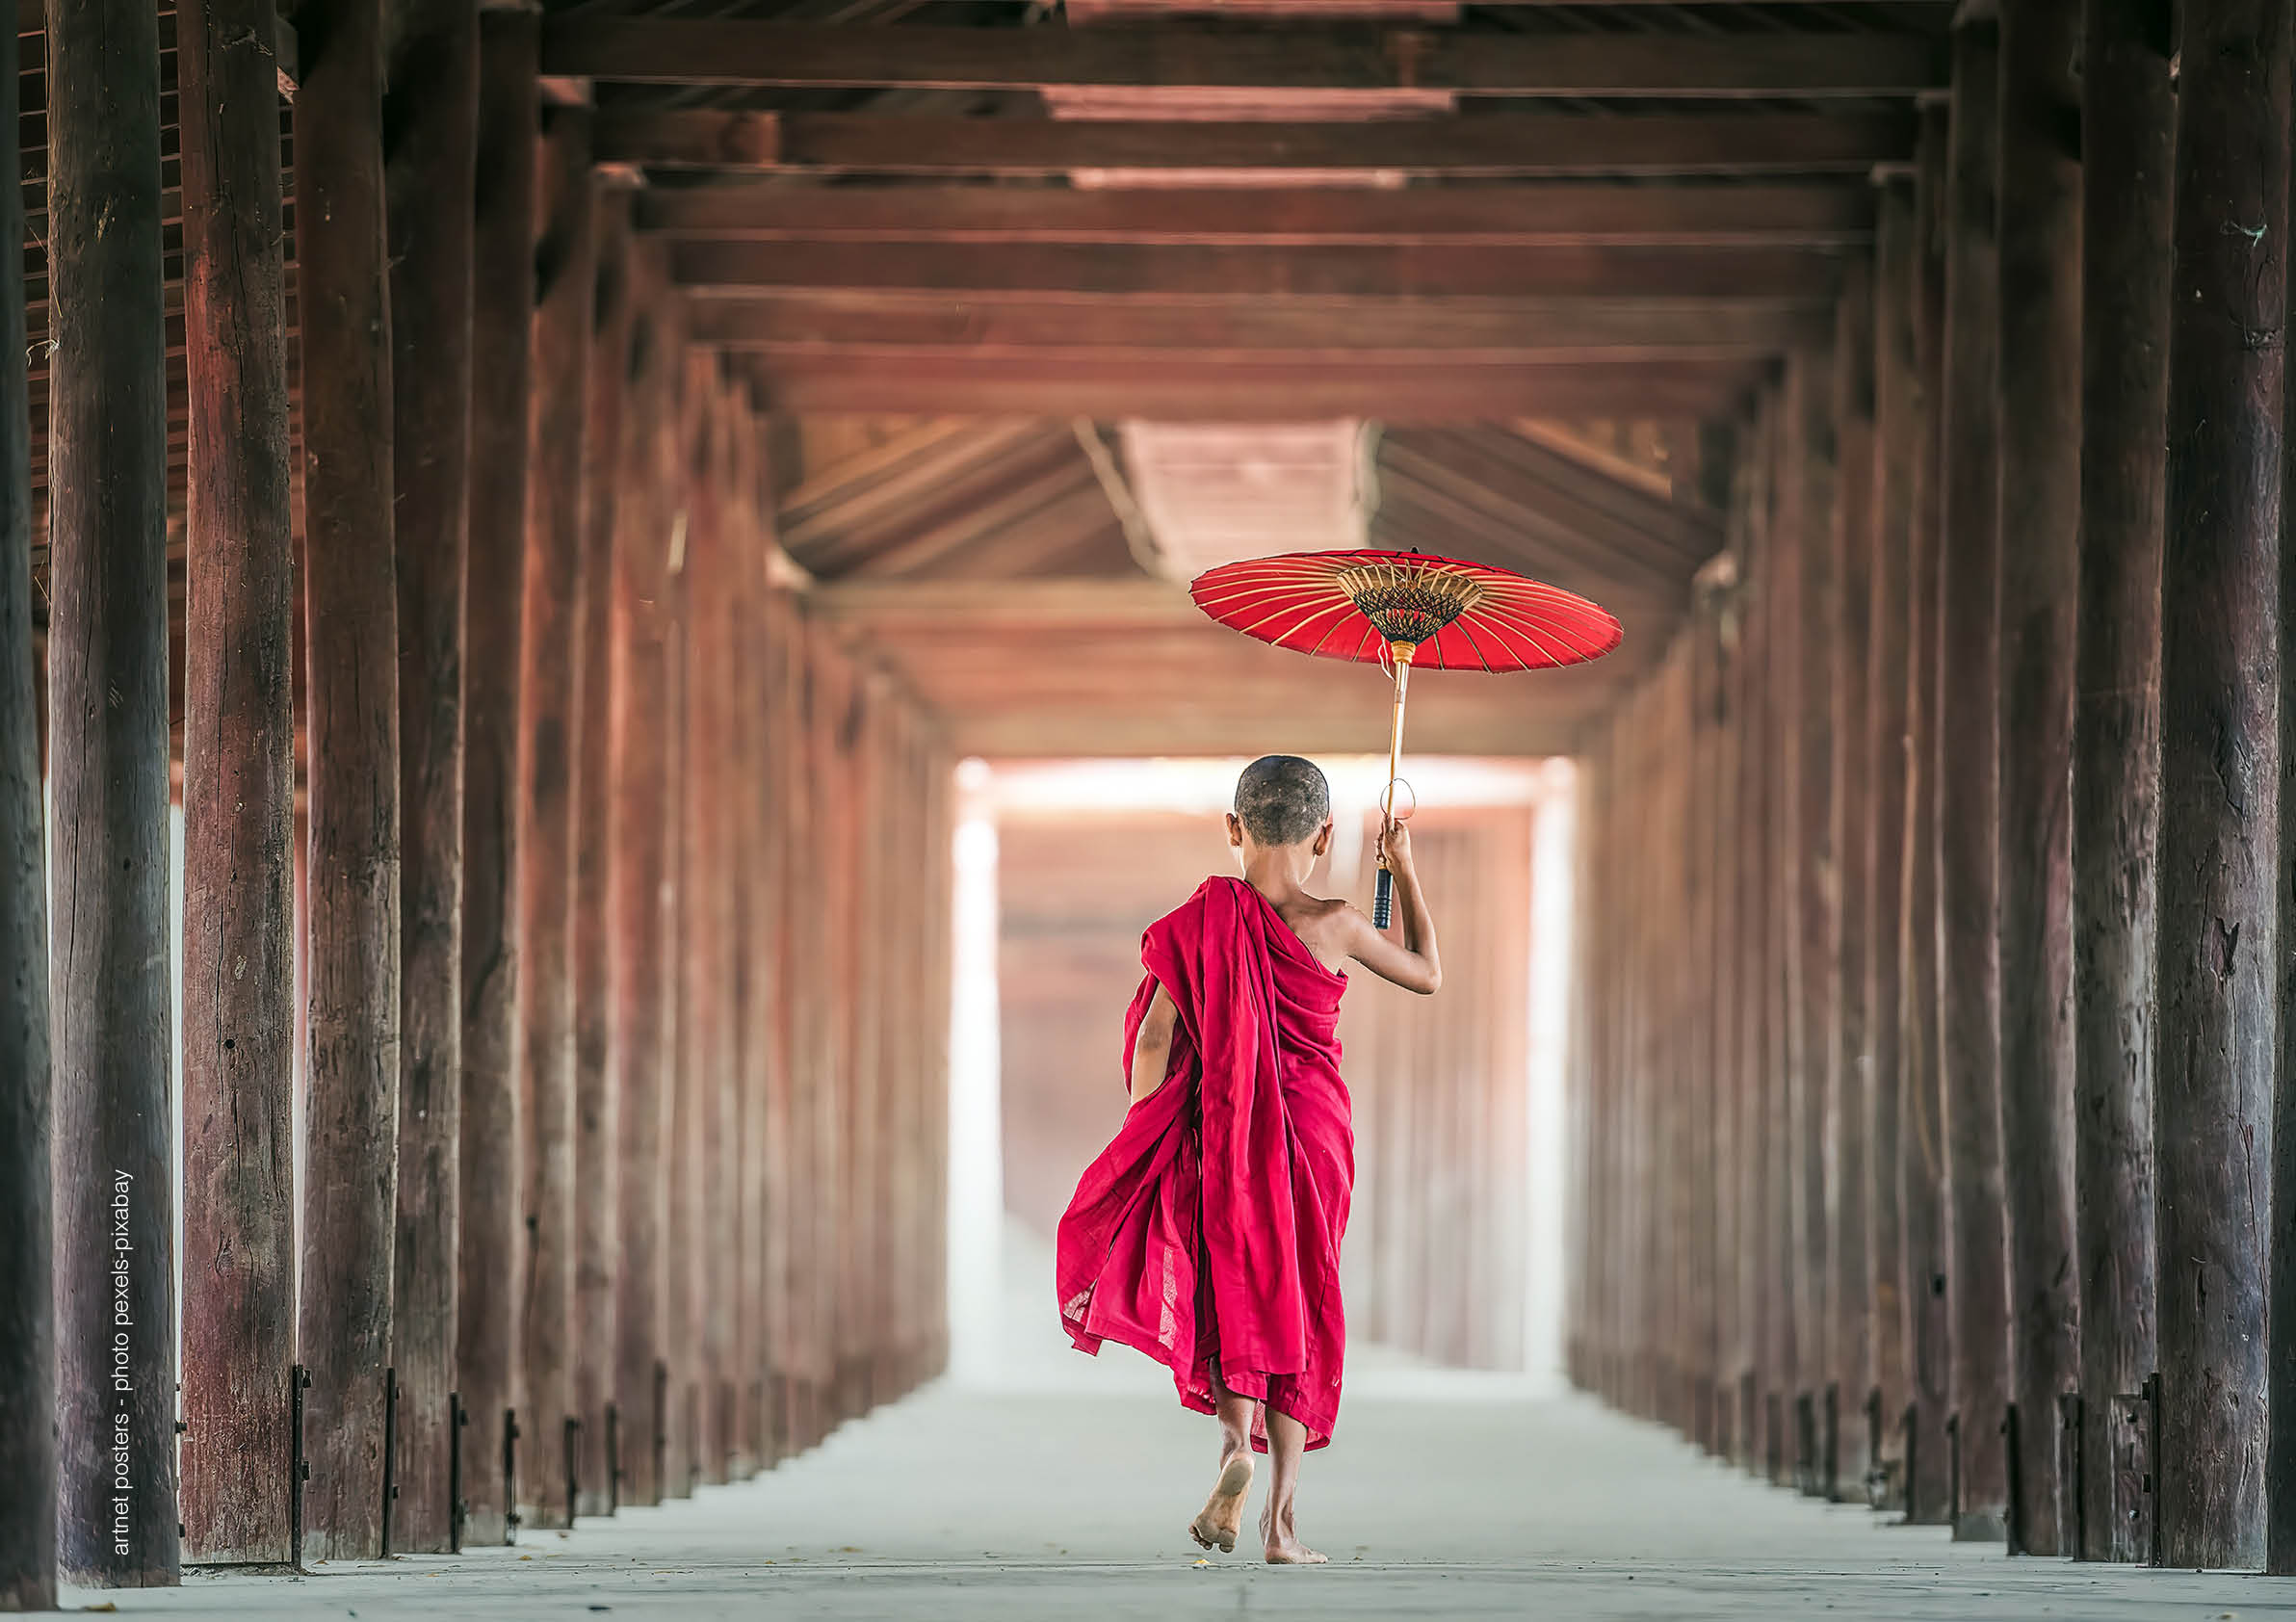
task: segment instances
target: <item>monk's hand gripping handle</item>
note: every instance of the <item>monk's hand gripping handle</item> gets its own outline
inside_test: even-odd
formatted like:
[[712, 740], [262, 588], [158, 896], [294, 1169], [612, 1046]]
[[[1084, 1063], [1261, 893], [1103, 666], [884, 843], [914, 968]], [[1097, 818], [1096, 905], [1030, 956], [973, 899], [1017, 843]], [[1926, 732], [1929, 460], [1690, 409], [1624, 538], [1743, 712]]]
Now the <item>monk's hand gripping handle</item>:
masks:
[[1392, 871], [1383, 865], [1377, 870], [1372, 919], [1375, 929], [1385, 931], [1392, 923], [1394, 877]]

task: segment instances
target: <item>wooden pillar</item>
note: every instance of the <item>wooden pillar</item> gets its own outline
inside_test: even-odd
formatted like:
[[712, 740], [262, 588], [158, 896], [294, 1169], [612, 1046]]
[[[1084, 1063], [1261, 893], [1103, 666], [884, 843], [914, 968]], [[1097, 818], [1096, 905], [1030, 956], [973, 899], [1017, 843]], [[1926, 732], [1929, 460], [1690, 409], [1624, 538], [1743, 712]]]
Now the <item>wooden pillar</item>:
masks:
[[1768, 1454], [1768, 1422], [1764, 1399], [1770, 1342], [1769, 1304], [1774, 1285], [1768, 1192], [1770, 1138], [1765, 1111], [1770, 967], [1767, 960], [1771, 726], [1766, 692], [1770, 614], [1766, 600], [1770, 507], [1778, 421], [1774, 392], [1763, 405], [1750, 454], [1742, 598], [1747, 607], [1739, 660], [1740, 729], [1738, 896], [1736, 1100], [1740, 1152], [1737, 1182], [1740, 1273], [1738, 1430], [1742, 1462], [1750, 1473], [1762, 1473]]
[[1950, 1406], [1951, 1356], [1939, 1016], [1938, 780], [1941, 746], [1938, 708], [1944, 362], [1947, 108], [1933, 102], [1920, 113], [1914, 294], [1917, 353], [1908, 613], [1908, 769], [1902, 899], [1900, 1167], [1910, 1402], [1905, 1420], [1908, 1521], [1927, 1525], [1946, 1522], [1951, 1499], [1947, 1421]]
[[294, 113], [305, 491], [309, 823], [309, 1060], [299, 1348], [312, 1383], [304, 1398], [305, 1449], [312, 1470], [303, 1498], [307, 1558], [373, 1558], [380, 1553], [386, 1375], [391, 1354], [401, 1021], [400, 771], [391, 353], [381, 125], [383, 52], [380, 0], [347, 0], [299, 13], [302, 79]]
[[724, 494], [727, 442], [713, 353], [698, 352], [685, 358], [685, 379], [692, 418], [680, 592], [685, 608], [681, 794], [683, 863], [679, 1101], [689, 1243], [696, 1262], [688, 1265], [689, 1400], [693, 1405], [691, 1469], [695, 1480], [726, 1480], [726, 1390], [730, 1367], [726, 1290], [716, 1267], [697, 1266], [701, 1252], [716, 1250], [726, 1229], [728, 1182], [724, 1149], [728, 1146], [731, 902], [725, 815], [731, 792], [724, 734], [734, 629], [730, 613]]
[[633, 262], [627, 349], [619, 361], [628, 376], [628, 407], [619, 443], [611, 637], [609, 974], [612, 1001], [609, 1061], [620, 1112], [620, 1269], [617, 1283], [615, 1392], [627, 1503], [653, 1504], [665, 1497], [659, 1442], [666, 1419], [657, 1379], [668, 1334], [667, 1127], [670, 1093], [665, 1073], [668, 947], [663, 895], [669, 878], [669, 820], [666, 809], [666, 586], [672, 517], [663, 490], [661, 445], [670, 359], [660, 340], [659, 312], [648, 306], [660, 278], [640, 279]]
[[402, 955], [398, 1212], [392, 1363], [399, 1384], [393, 1551], [442, 1552], [452, 1547], [459, 1196], [464, 593], [467, 546], [478, 53], [477, 0], [402, 0], [393, 7], [386, 67], [389, 137], [384, 155], [389, 238], [399, 632], [402, 838]]
[[576, 1232], [572, 1415], [577, 1419], [579, 1514], [606, 1514], [616, 1503], [610, 1468], [610, 1422], [618, 1457], [627, 1457], [632, 1416], [616, 1402], [617, 1333], [615, 1316], [621, 1270], [619, 1181], [622, 1121], [611, 1062], [611, 877], [606, 808], [612, 801], [612, 609], [629, 333], [628, 268], [630, 195], [618, 189], [602, 194], [596, 204], [595, 289], [589, 356], [587, 362], [581, 611], [575, 656], [580, 665], [579, 781], [570, 960], [574, 1051]]
[[2081, 1497], [2076, 1508], [2081, 1558], [2142, 1562], [2151, 1553], [2151, 1504], [2131, 1399], [2156, 1367], [2153, 1132], [2161, 603], [2175, 104], [2173, 11], [2167, 0], [2099, 0], [2086, 8], [2083, 46], [2082, 350], [2078, 655], [2072, 789], [2076, 1275], [2080, 1294]]
[[1745, 1261], [1737, 1187], [1743, 1151], [1737, 1102], [1740, 1076], [1736, 1032], [1740, 1017], [1737, 942], [1741, 837], [1738, 821], [1742, 719], [1744, 494], [1746, 480], [1741, 453], [1733, 475], [1728, 515], [1728, 560], [1710, 579], [1713, 657], [1710, 793], [1705, 817], [1712, 896], [1708, 942], [1709, 994], [1705, 1033], [1709, 1045], [1713, 1148], [1710, 1191], [1714, 1337], [1709, 1399], [1712, 1407], [1711, 1447], [1725, 1462], [1738, 1458], [1737, 1381], [1741, 1361], [1742, 1317], [1738, 1277]]
[[796, 932], [803, 923], [793, 904], [796, 863], [806, 856], [794, 838], [803, 760], [802, 738], [795, 723], [796, 689], [791, 678], [796, 631], [791, 596], [784, 589], [768, 592], [762, 637], [749, 644], [757, 651], [768, 758], [764, 783], [770, 814], [760, 830], [763, 866], [759, 880], [770, 946], [766, 971], [772, 1006], [771, 1047], [773, 1061], [767, 1102], [769, 1165], [765, 1206], [767, 1322], [772, 1455], [776, 1462], [799, 1450], [796, 1426], [802, 1347], [800, 1306], [796, 1289], [802, 1243], [797, 1234], [802, 1118], [796, 1103], [801, 1012], [793, 1002]]
[[775, 1143], [770, 1111], [774, 1067], [771, 906], [766, 841], [775, 803], [769, 787], [770, 743], [765, 725], [768, 690], [763, 669], [769, 517], [760, 510], [763, 494], [760, 436], [744, 398], [734, 407], [732, 488], [735, 560], [729, 589], [737, 632], [732, 651], [733, 738], [731, 828], [739, 1050], [736, 1068], [741, 1127], [739, 1331], [737, 1357], [742, 1403], [742, 1476], [769, 1467], [774, 1461], [770, 1375], [768, 1202]]
[[2001, 1157], [2004, 1161], [2013, 1357], [2009, 1529], [2013, 1553], [2059, 1554], [2059, 1399], [2077, 1378], [2077, 1285], [2073, 1247], [2072, 845], [2070, 821], [2080, 448], [2080, 188], [2078, 60], [2081, 0], [2001, 0], [1999, 97], [1999, 971], [2004, 991], [1999, 1003]]
[[262, 42], [276, 24], [271, 0], [204, 0], [176, 13], [185, 225], [185, 316], [190, 397], [185, 667], [183, 1033], [184, 1233], [182, 1514], [187, 1559], [230, 1564], [290, 1561], [290, 1375], [296, 1358], [292, 1099], [294, 1048], [292, 654], [295, 601], [277, 62]]
[[594, 188], [590, 178], [590, 115], [586, 108], [560, 106], [545, 110], [542, 130], [529, 437], [531, 468], [521, 675], [518, 936], [521, 1093], [526, 1122], [527, 1271], [521, 1342], [525, 1367], [517, 1491], [527, 1526], [567, 1526], [565, 1424], [573, 1411], [573, 1297], [577, 1245], [576, 1112], [571, 988], [571, 907], [577, 830], [582, 665], [578, 661], [584, 549], [587, 382], [595, 286]]
[[1953, 30], [1954, 83], [1949, 141], [1939, 656], [1938, 804], [1940, 934], [1940, 1063], [1950, 1204], [1948, 1298], [1952, 1342], [1954, 1436], [1959, 1465], [1956, 1539], [1997, 1540], [2005, 1534], [2008, 1467], [2002, 1428], [2008, 1401], [2008, 1330], [1999, 1104], [1998, 850], [1998, 414], [1997, 22], [1965, 11]]
[[1869, 730], [1863, 766], [1867, 772], [1862, 866], [1845, 871], [1845, 880], [1866, 892], [1866, 931], [1864, 1059], [1867, 1138], [1867, 1249], [1872, 1340], [1870, 1390], [1859, 1393], [1874, 1463], [1886, 1465], [1885, 1507], [1904, 1507], [1903, 1419], [1910, 1397], [1907, 1325], [1908, 1287], [1900, 1167], [1904, 1053], [1906, 800], [1909, 776], [1908, 605], [1915, 595], [1912, 575], [1915, 466], [1920, 389], [1916, 341], [1917, 200], [1912, 173], [1894, 171], [1882, 182], [1878, 209], [1875, 285], [1874, 461], [1867, 677]]
[[1847, 270], [1838, 314], [1834, 405], [1839, 470], [1833, 529], [1834, 594], [1827, 620], [1827, 662], [1821, 681], [1831, 699], [1831, 869], [1820, 877], [1833, 902], [1825, 938], [1836, 1007], [1822, 1033], [1829, 1046], [1825, 1156], [1829, 1380], [1821, 1425], [1823, 1490], [1838, 1500], [1864, 1503], [1869, 1453], [1865, 1410], [1873, 1358], [1866, 1164], [1868, 1135], [1867, 955], [1870, 925], [1869, 703], [1875, 415], [1875, 310], [1873, 266], [1861, 260]]
[[1831, 1243], [1827, 1217], [1828, 1100], [1833, 1091], [1834, 1024], [1838, 992], [1836, 844], [1834, 822], [1833, 644], [1839, 593], [1837, 566], [1837, 369], [1830, 350], [1812, 353], [1800, 393], [1799, 503], [1795, 520], [1796, 671], [1794, 675], [1796, 876], [1790, 928], [1796, 931], [1791, 995], [1799, 1049], [1794, 1070], [1795, 1228], [1798, 1484], [1804, 1492], [1824, 1495], [1819, 1454], [1824, 1390], [1831, 1368]]
[[471, 417], [464, 722], [459, 1279], [457, 1322], [457, 1382], [468, 1423], [461, 1443], [466, 1542], [502, 1543], [510, 1530], [504, 1443], [521, 1374], [521, 1297], [524, 1285], [524, 1119], [516, 1062], [518, 736], [523, 645], [536, 157], [538, 17], [530, 12], [485, 11], [481, 15], [481, 73], [474, 211]]
[[2289, 10], [2283, 0], [2203, 0], [2183, 8], [2176, 152], [2162, 658], [2158, 1039], [2163, 1056], [2156, 1111], [2159, 1284], [2158, 1543], [2162, 1563], [2179, 1567], [2260, 1565], [2264, 1559], [2265, 1348], [2273, 1084], [2281, 979], [2273, 960], [2277, 926], [2283, 350], [2256, 338], [2284, 324], [2289, 161]]
[[[0, 1478], [12, 1483], [10, 1507], [0, 1515], [0, 1611], [53, 1609], [56, 1601], [57, 1408], [51, 1143], [47, 910], [39, 721], [31, 611], [31, 514], [23, 255], [0, 263], [0, 1387], [17, 1395], [0, 1409]], [[14, 36], [0, 44], [0, 161], [13, 173], [20, 164], [18, 43]], [[21, 190], [0, 196], [0, 241], [25, 240]]]
[[1804, 1081], [1802, 954], [1802, 680], [1803, 526], [1808, 495], [1805, 469], [1811, 451], [1809, 396], [1828, 368], [1804, 350], [1788, 357], [1779, 396], [1770, 532], [1763, 548], [1767, 655], [1764, 696], [1770, 726], [1771, 816], [1763, 828], [1769, 844], [1766, 1006], [1768, 1017], [1764, 1079], [1770, 1165], [1765, 1180], [1769, 1225], [1765, 1251], [1772, 1273], [1769, 1376], [1765, 1384], [1771, 1481], [1791, 1485], [1799, 1463], [1797, 1416], [1804, 1364], [1811, 1350], [1804, 1245], [1808, 1164], [1803, 1125]]

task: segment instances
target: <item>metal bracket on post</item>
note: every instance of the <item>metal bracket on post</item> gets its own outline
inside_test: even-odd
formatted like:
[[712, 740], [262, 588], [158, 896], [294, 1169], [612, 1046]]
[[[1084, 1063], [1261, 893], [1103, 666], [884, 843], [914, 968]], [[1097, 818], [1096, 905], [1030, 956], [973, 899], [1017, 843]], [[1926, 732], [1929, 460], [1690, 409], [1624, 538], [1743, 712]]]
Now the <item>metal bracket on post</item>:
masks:
[[2131, 1426], [2143, 1450], [2139, 1484], [2144, 1521], [2141, 1544], [2146, 1563], [2157, 1567], [2163, 1563], [2159, 1504], [2159, 1432], [2161, 1402], [2161, 1374], [2156, 1371], [2149, 1375], [2139, 1398], [2126, 1400], [2131, 1402]]
[[667, 1399], [668, 1369], [665, 1361], [658, 1360], [654, 1368], [653, 1433], [652, 1438], [653, 1480], [655, 1502], [661, 1502], [670, 1497], [666, 1478], [667, 1430], [668, 1426]]
[[2058, 1524], [2060, 1552], [2077, 1559], [2087, 1558], [2086, 1488], [2087, 1449], [2085, 1400], [2077, 1390], [2059, 1394], [2058, 1470]]
[[1839, 1496], [1840, 1484], [1840, 1389], [1838, 1382], [1829, 1382], [1824, 1391], [1821, 1418], [1819, 1459], [1819, 1495], [1831, 1503]]
[[505, 1408], [503, 1472], [505, 1513], [505, 1546], [515, 1546], [517, 1530], [523, 1521], [518, 1509], [516, 1456], [516, 1446], [521, 1434], [514, 1408]]
[[620, 1460], [618, 1405], [609, 1401], [605, 1410], [605, 1450], [608, 1478], [609, 1504], [608, 1513], [610, 1517], [618, 1514], [623, 1471]]
[[297, 1363], [291, 1370], [290, 1549], [290, 1564], [299, 1572], [302, 1570], [303, 1549], [303, 1508], [305, 1486], [312, 1475], [304, 1447], [305, 1394], [313, 1384], [306, 1366]]
[[450, 1512], [450, 1553], [461, 1553], [468, 1509], [462, 1487], [462, 1459], [463, 1432], [468, 1423], [468, 1413], [462, 1404], [458, 1392], [450, 1393], [449, 1504]]
[[1918, 1479], [1918, 1405], [1910, 1401], [1904, 1409], [1901, 1425], [1903, 1442], [1902, 1451], [1902, 1467], [1904, 1481], [1904, 1525], [1916, 1525], [1915, 1484]]
[[399, 1389], [394, 1368], [386, 1368], [385, 1374], [380, 1536], [380, 1557], [391, 1558], [394, 1507], [398, 1493], [396, 1478], [396, 1451]]
[[2028, 1553], [2029, 1543], [2022, 1501], [2023, 1470], [2021, 1448], [2022, 1436], [2019, 1407], [2013, 1402], [2007, 1405], [1998, 1432], [2003, 1437], [2006, 1484], [2004, 1530], [2006, 1552], [2013, 1557]]
[[568, 1415], [563, 1418], [563, 1460], [566, 1513], [565, 1526], [571, 1528], [575, 1523], [579, 1510], [579, 1466], [582, 1422], [577, 1416]]
[[1947, 1448], [1948, 1495], [1947, 1525], [1958, 1530], [1962, 1515], [1962, 1490], [1960, 1415], [1956, 1412], [1947, 1416], [1944, 1426]]

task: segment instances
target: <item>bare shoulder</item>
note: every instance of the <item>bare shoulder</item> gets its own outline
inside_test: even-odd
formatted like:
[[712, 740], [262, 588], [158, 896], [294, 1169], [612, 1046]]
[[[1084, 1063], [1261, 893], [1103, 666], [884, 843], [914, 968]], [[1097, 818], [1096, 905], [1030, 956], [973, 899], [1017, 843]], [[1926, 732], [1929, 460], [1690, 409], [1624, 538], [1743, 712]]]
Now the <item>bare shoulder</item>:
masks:
[[1346, 959], [1370, 926], [1370, 921], [1358, 908], [1344, 899], [1309, 898], [1295, 918], [1288, 919], [1295, 932], [1327, 966], [1336, 966]]

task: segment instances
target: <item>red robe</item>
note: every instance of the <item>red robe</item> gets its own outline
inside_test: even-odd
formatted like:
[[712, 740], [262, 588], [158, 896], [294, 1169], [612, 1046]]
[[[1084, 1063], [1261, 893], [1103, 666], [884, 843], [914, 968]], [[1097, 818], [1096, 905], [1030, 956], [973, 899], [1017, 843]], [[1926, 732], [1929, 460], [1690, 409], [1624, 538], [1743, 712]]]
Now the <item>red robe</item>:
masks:
[[[1167, 1364], [1186, 1406], [1213, 1413], [1212, 1359], [1229, 1390], [1263, 1400], [1305, 1426], [1311, 1450], [1328, 1444], [1340, 1402], [1345, 1338], [1338, 1262], [1355, 1174], [1349, 1098], [1339, 1072], [1338, 1011], [1347, 977], [1319, 963], [1265, 899], [1239, 878], [1214, 877], [1143, 935], [1144, 979], [1126, 1016], [1125, 1069], [1153, 994], [1161, 984], [1179, 1010], [1165, 1083], [1130, 1109], [1113, 1141], [1085, 1171], [1057, 1233], [1057, 1283], [1064, 1326], [1079, 1348], [1092, 1354], [1110, 1338]], [[1265, 1451], [1265, 1423], [1255, 1425], [1254, 1447]]]

